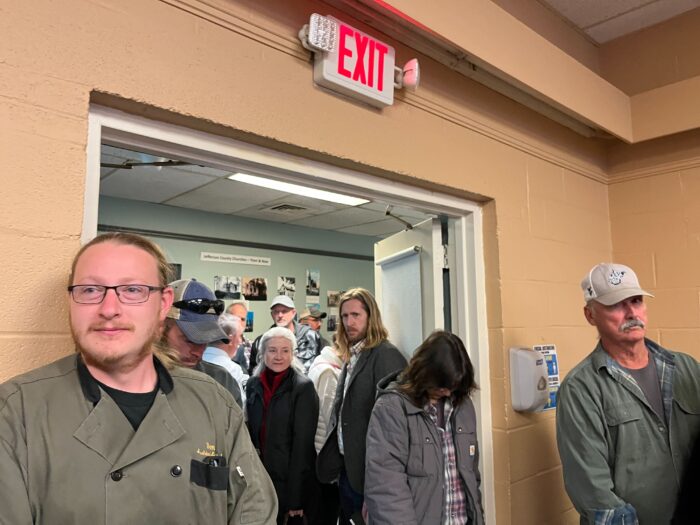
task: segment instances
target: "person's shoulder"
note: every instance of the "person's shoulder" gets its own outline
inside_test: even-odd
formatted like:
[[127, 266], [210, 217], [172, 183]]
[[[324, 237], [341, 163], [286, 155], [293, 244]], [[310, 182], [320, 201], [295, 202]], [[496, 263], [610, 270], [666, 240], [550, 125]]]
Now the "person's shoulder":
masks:
[[673, 355], [676, 362], [677, 366], [679, 365], [690, 370], [697, 371], [698, 367], [700, 367], [700, 362], [694, 357], [688, 354], [682, 352], [672, 351], [672, 355]]
[[314, 385], [313, 387], [313, 382], [310, 378], [296, 370], [292, 369], [292, 373], [293, 375], [292, 380], [295, 388], [302, 389], [306, 389], [311, 388], [309, 389], [315, 390]]
[[422, 412], [422, 408], [415, 405], [406, 395], [399, 391], [394, 389], [382, 391], [378, 396], [374, 405], [373, 410], [380, 419], [391, 418], [404, 418], [411, 414]]
[[383, 339], [375, 348], [376, 350], [389, 351], [393, 351], [400, 352], [398, 348], [388, 339]]
[[387, 339], [386, 339], [372, 349], [372, 354], [375, 360], [390, 366], [398, 368], [405, 366], [407, 362], [406, 358], [396, 346]]
[[594, 358], [596, 351], [594, 350], [568, 372], [562, 382], [561, 386], [564, 387], [564, 385], [585, 383], [591, 380], [592, 377], [596, 376], [596, 364]]
[[50, 383], [61, 380], [66, 377], [75, 373], [77, 366], [77, 354], [72, 354], [45, 365], [12, 378], [0, 385], [0, 406], [4, 404], [9, 397], [25, 388], [43, 388]]
[[[178, 366], [170, 370], [170, 374], [173, 379], [175, 389], [179, 388], [178, 392], [186, 396], [185, 392], [190, 392], [197, 396], [208, 395], [210, 399], [215, 399], [220, 401], [228, 406], [232, 406], [236, 404], [230, 392], [207, 372], [187, 368]], [[219, 370], [226, 375], [221, 377], [231, 376], [226, 370], [219, 366], [211, 363], [206, 363], [202, 368], [210, 370], [215, 373]]]

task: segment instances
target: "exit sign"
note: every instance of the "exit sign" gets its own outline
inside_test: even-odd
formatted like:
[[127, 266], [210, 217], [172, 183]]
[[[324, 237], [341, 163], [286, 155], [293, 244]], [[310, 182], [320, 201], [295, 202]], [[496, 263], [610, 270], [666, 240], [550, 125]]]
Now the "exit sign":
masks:
[[323, 51], [315, 53], [314, 66], [314, 80], [317, 84], [332, 90], [360, 100], [379, 108], [393, 105], [395, 58], [395, 51], [393, 47], [331, 16], [326, 18], [338, 25], [335, 34], [336, 41], [332, 51]]

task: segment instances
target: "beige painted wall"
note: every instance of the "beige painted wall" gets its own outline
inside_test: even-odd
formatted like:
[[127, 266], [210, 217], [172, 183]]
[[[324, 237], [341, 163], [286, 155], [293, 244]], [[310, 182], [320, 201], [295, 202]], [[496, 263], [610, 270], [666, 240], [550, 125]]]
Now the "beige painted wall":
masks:
[[599, 68], [599, 46], [583, 32], [575, 28], [572, 24], [539, 0], [493, 0], [494, 3], [525, 24], [540, 35], [596, 73], [600, 73]]
[[653, 26], [616, 39], [601, 45], [599, 51], [600, 74], [627, 94], [633, 95], [692, 78], [700, 75], [700, 56], [697, 52], [699, 38], [698, 31], [700, 24], [700, 7]]
[[[70, 259], [79, 246], [83, 208], [87, 115], [91, 95], [130, 110], [237, 137], [247, 137], [268, 145], [458, 195], [480, 197], [484, 202], [488, 310], [498, 525], [556, 524], [577, 522], [563, 490], [554, 437], [554, 414], [520, 415], [510, 409], [507, 353], [509, 346], [556, 342], [564, 372], [585, 356], [595, 344], [594, 332], [583, 321], [578, 281], [591, 265], [612, 257], [614, 241], [623, 239], [616, 224], [626, 192], [608, 188], [605, 175], [608, 158], [605, 144], [583, 138], [426, 59], [422, 59], [424, 83], [416, 94], [400, 94], [395, 105], [380, 112], [314, 88], [308, 56], [295, 37], [310, 12], [334, 13], [327, 5], [311, 2], [159, 0], [67, 0], [63, 2], [19, 2], [0, 16], [0, 151], [5, 195], [15, 195], [0, 207], [1, 264], [8, 274], [4, 290], [9, 304], [0, 314], [0, 381], [71, 351], [64, 289]], [[663, 322], [655, 329], [672, 331], [671, 304], [662, 300], [654, 312]], [[415, 54], [395, 42], [399, 63]], [[607, 198], [614, 202], [613, 234]], [[663, 242], [661, 232], [649, 242]], [[624, 182], [635, 189], [639, 182]]]

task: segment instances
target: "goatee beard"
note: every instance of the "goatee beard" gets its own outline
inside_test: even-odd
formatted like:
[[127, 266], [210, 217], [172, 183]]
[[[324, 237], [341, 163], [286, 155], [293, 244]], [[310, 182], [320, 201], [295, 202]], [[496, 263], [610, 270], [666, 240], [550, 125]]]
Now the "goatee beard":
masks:
[[151, 337], [141, 348], [136, 354], [130, 354], [108, 355], [93, 352], [81, 346], [74, 332], [73, 337], [76, 346], [76, 350], [81, 356], [85, 364], [110, 374], [115, 373], [126, 373], [134, 369], [147, 358], [154, 354], [154, 344], [159, 334], [155, 330]]

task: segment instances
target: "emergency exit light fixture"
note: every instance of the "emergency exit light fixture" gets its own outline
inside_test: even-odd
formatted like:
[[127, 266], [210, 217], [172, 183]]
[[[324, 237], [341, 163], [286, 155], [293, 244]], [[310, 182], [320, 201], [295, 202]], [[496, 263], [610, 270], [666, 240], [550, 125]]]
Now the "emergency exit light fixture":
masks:
[[413, 91], [419, 86], [420, 72], [417, 59], [412, 59], [402, 68], [395, 66], [395, 51], [392, 46], [336, 18], [315, 13], [310, 15], [309, 23], [304, 25], [298, 33], [302, 46], [314, 54], [314, 82], [318, 85], [346, 96], [357, 99], [377, 108], [383, 108], [392, 105], [394, 100], [394, 90], [405, 88]]
[[316, 13], [310, 16], [309, 24], [303, 27], [298, 34], [303, 46], [312, 51], [320, 51], [333, 52], [336, 48], [338, 24], [334, 20]]
[[299, 185], [243, 173], [236, 173], [228, 177], [228, 179], [254, 185], [283, 192], [345, 205], [350, 206], [357, 206], [370, 202], [368, 200], [319, 189], [311, 188]]

